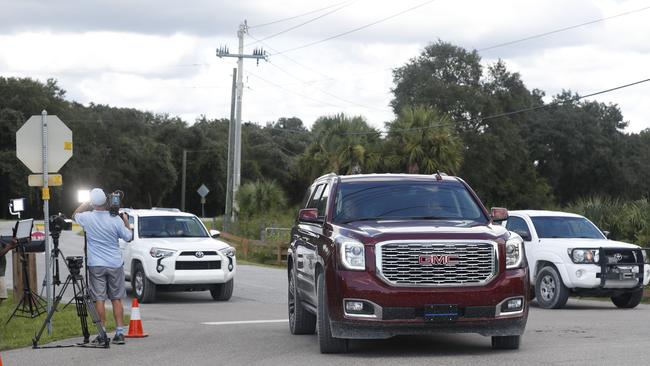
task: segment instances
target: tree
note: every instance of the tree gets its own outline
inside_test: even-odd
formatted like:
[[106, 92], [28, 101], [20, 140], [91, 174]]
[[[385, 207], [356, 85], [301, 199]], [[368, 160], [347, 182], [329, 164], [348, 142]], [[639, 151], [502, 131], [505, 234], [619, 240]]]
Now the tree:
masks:
[[386, 124], [388, 131], [386, 154], [385, 158], [388, 170], [418, 174], [431, 174], [439, 170], [448, 173], [455, 174], [459, 171], [462, 160], [462, 142], [454, 130], [450, 118], [440, 113], [432, 107], [420, 106], [414, 107], [406, 106], [402, 111], [397, 119], [393, 122]]
[[237, 197], [239, 204], [239, 214], [243, 217], [249, 218], [255, 215], [266, 214], [286, 207], [286, 198], [284, 193], [280, 187], [275, 181], [269, 180], [260, 180], [244, 184], [237, 193]]

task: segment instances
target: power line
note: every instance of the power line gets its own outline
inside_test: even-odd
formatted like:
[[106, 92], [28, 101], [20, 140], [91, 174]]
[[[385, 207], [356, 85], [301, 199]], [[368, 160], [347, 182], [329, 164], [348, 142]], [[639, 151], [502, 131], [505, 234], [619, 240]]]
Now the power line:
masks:
[[353, 4], [359, 0], [351, 0], [353, 1], [348, 1], [341, 6], [334, 9], [330, 11], [315, 17], [291, 27], [281, 31], [265, 37], [252, 43], [247, 45], [251, 45], [267, 40], [296, 29], [322, 18], [338, 11]]
[[338, 6], [348, 1], [343, 1], [338, 3], [337, 3], [321, 8], [303, 13], [293, 16], [261, 24], [250, 26], [248, 27], [251, 28], [259, 28], [291, 20], [304, 16], [312, 14]]
[[316, 41], [292, 48], [281, 51], [272, 55], [282, 54], [295, 51], [301, 49], [305, 48], [328, 41], [337, 38], [341, 37], [378, 24], [396, 17], [424, 6], [437, 0], [429, 0], [422, 3], [386, 17], [379, 19], [375, 21], [353, 29]]
[[538, 34], [533, 35], [523, 38], [510, 41], [479, 49], [477, 51], [481, 52], [498, 48], [522, 42], [538, 38], [541, 38], [549, 35], [558, 33], [581, 27], [605, 21], [611, 19], [628, 15], [650, 9], [650, 6], [622, 13], [607, 17], [601, 18], [586, 22], [553, 30]]

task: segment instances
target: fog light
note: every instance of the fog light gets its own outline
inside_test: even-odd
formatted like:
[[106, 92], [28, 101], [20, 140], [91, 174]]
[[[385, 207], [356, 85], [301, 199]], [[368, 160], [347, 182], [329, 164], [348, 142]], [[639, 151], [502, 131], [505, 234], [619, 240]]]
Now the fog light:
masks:
[[232, 271], [234, 267], [232, 266], [234, 265], [230, 264], [228, 266], [228, 270], [231, 271]]
[[583, 276], [584, 272], [582, 269], [576, 271], [576, 276], [577, 278], [581, 278]]
[[346, 301], [345, 307], [347, 312], [353, 312], [357, 313], [363, 311], [364, 306], [363, 302], [359, 301]]
[[505, 313], [521, 311], [523, 308], [524, 301], [523, 298], [520, 297], [516, 298], [509, 299], [502, 304], [501, 309], [501, 313]]
[[158, 264], [156, 268], [159, 273], [160, 273], [164, 270], [164, 266], [162, 264]]

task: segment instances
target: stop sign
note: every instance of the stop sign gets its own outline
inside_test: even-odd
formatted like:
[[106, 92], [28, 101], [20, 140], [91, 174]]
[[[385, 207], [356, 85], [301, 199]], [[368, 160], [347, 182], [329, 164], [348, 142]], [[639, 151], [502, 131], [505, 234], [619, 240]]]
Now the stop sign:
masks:
[[[36, 115], [29, 118], [16, 133], [16, 156], [34, 173], [43, 173], [42, 144], [42, 115]], [[47, 135], [48, 153], [47, 157], [48, 167], [48, 172], [57, 172], [72, 156], [72, 132], [56, 115], [47, 115]]]

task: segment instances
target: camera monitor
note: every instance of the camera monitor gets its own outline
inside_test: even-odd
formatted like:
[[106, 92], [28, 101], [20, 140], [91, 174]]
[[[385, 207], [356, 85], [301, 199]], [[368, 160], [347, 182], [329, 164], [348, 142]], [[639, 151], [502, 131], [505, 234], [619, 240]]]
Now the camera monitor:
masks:
[[27, 219], [23, 220], [17, 220], [14, 231], [14, 235], [17, 241], [24, 242], [30, 239], [33, 226], [33, 219]]

